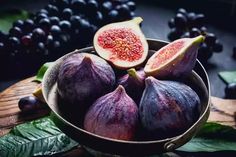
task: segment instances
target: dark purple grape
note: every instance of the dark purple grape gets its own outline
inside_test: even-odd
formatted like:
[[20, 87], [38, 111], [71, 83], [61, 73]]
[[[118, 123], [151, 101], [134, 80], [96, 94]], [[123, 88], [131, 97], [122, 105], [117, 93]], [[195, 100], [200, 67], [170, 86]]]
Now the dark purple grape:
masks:
[[202, 35], [206, 35], [207, 33], [207, 28], [204, 26], [203, 25], [200, 29]]
[[130, 10], [131, 11], [135, 11], [136, 9], [136, 5], [134, 1], [128, 1], [127, 4]]
[[129, 6], [128, 8], [128, 5], [124, 4], [121, 5], [118, 5], [116, 8], [117, 12], [118, 10], [119, 15], [122, 20], [124, 19], [128, 19], [131, 18]]
[[36, 109], [39, 109], [42, 104], [39, 99], [33, 96], [26, 96], [28, 97], [24, 97], [19, 100], [18, 105], [21, 111], [24, 112], [34, 112], [38, 110]]
[[52, 35], [48, 35], [46, 40], [46, 44], [47, 48], [52, 48], [54, 43], [54, 39]]
[[90, 27], [90, 23], [86, 20], [85, 19], [81, 19], [80, 22], [79, 29], [80, 27], [81, 31]]
[[205, 21], [205, 15], [203, 14], [198, 14], [195, 16], [195, 20], [194, 23], [196, 27], [200, 27], [204, 25]]
[[21, 38], [21, 42], [24, 46], [28, 46], [31, 45], [32, 41], [31, 37], [32, 38], [30, 35], [26, 35]]
[[71, 28], [71, 23], [69, 21], [65, 20], [61, 21], [60, 21], [59, 25], [62, 31], [65, 32], [69, 32]]
[[53, 25], [50, 30], [50, 31], [53, 36], [57, 36], [60, 35], [61, 31], [60, 27], [56, 25]]
[[182, 38], [189, 38], [190, 37], [190, 33], [189, 32], [185, 32], [181, 37]]
[[113, 21], [112, 20], [116, 21], [118, 18], [118, 17], [119, 14], [117, 10], [111, 10], [108, 14], [109, 21]]
[[194, 28], [194, 23], [196, 16], [197, 15], [193, 12], [191, 12], [187, 14], [188, 27], [192, 28], [193, 26]]
[[73, 15], [72, 17], [71, 15], [70, 21], [71, 23], [73, 28], [78, 28], [78, 27], [80, 24], [81, 17], [77, 15]]
[[131, 17], [135, 17], [136, 15], [134, 11], [130, 12]]
[[97, 11], [98, 10], [98, 6], [99, 6], [96, 0], [88, 0], [87, 5], [87, 9], [90, 11]]
[[213, 55], [213, 52], [212, 51], [206, 43], [203, 43], [198, 50], [198, 54], [197, 58], [203, 63], [206, 63], [209, 58]]
[[65, 19], [71, 19], [69, 18], [73, 15], [73, 11], [69, 8], [65, 8], [62, 13], [62, 18]]
[[175, 27], [177, 27], [179, 29], [185, 29], [186, 28], [187, 20], [187, 19], [183, 14], [180, 13], [176, 14], [176, 15], [174, 19], [175, 23]]
[[92, 18], [94, 23], [98, 25], [102, 25], [103, 19], [103, 14], [99, 11], [98, 10], [93, 18]]
[[226, 98], [235, 99], [236, 97], [236, 83], [231, 83], [227, 85], [225, 89], [225, 94]]
[[36, 51], [40, 52], [44, 52], [45, 50], [45, 46], [43, 42], [39, 42], [36, 47]]
[[233, 58], [236, 59], [236, 46], [234, 46], [233, 49]]
[[5, 47], [4, 43], [0, 42], [0, 56], [4, 51]]
[[22, 32], [21, 28], [17, 27], [13, 27], [9, 30], [9, 34], [10, 36], [21, 37], [22, 36]]
[[10, 47], [15, 48], [19, 46], [20, 44], [20, 42], [18, 38], [16, 37], [10, 37], [8, 41], [9, 42], [9, 46], [12, 46]]
[[33, 20], [29, 19], [28, 19], [24, 21], [23, 30], [24, 33], [28, 33], [32, 31], [34, 29], [35, 25]]
[[13, 27], [17, 27], [22, 28], [23, 24], [24, 26], [24, 21], [22, 20], [18, 20], [13, 23]]
[[46, 32], [48, 32], [49, 28], [50, 28], [51, 24], [50, 20], [47, 18], [43, 18], [45, 19], [41, 19], [39, 22], [39, 26]]
[[34, 18], [37, 24], [41, 19], [48, 18], [47, 14], [43, 13], [39, 13], [41, 14], [36, 15], [36, 17]]
[[179, 8], [177, 12], [178, 13], [180, 13], [186, 16], [187, 15], [187, 11], [183, 8]]
[[45, 9], [47, 10], [49, 15], [52, 16], [57, 16], [59, 12], [58, 8], [56, 6], [49, 4], [48, 4]]
[[60, 21], [60, 19], [58, 17], [54, 16], [53, 16], [49, 18], [51, 25], [58, 25]]
[[53, 41], [53, 36], [52, 35], [48, 35], [46, 40], [46, 44], [52, 43]]
[[218, 39], [217, 41], [216, 39], [215, 44], [213, 47], [213, 51], [215, 52], [219, 52], [217, 53], [222, 52], [223, 48], [223, 46]]
[[201, 33], [199, 29], [194, 27], [190, 30], [190, 37], [192, 38], [200, 35]]
[[171, 41], [173, 41], [181, 37], [183, 33], [181, 30], [174, 28], [173, 27], [168, 35], [168, 39]]
[[35, 28], [32, 33], [32, 40], [35, 42], [39, 41], [43, 41], [45, 38], [45, 32], [40, 28]]
[[205, 40], [206, 44], [210, 46], [214, 46], [216, 41], [216, 37], [215, 34], [211, 33], [207, 33]]
[[61, 43], [58, 41], [54, 41], [53, 44], [53, 49], [58, 50], [59, 50], [60, 46], [61, 48]]
[[48, 11], [45, 9], [40, 9], [38, 13], [41, 13], [48, 14]]
[[79, 12], [80, 13], [85, 11], [86, 9], [86, 2], [83, 0], [72, 0], [71, 3], [71, 8], [72, 8], [74, 12]]
[[108, 14], [106, 13], [110, 12], [113, 8], [112, 2], [108, 1], [104, 2], [102, 4], [102, 12]]
[[174, 28], [175, 26], [175, 22], [174, 18], [171, 18], [168, 22], [169, 29], [170, 28]]

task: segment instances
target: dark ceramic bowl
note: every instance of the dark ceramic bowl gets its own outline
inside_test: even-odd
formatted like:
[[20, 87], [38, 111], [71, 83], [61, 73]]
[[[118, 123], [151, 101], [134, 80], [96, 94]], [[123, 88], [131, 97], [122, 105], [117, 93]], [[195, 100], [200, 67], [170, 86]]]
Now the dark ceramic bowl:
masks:
[[[108, 154], [116, 155], [133, 156], [141, 156], [148, 155], [157, 154], [173, 150], [181, 146], [189, 141], [196, 133], [200, 128], [207, 120], [209, 115], [210, 95], [210, 86], [207, 74], [203, 67], [199, 61], [196, 62], [196, 65], [190, 76], [186, 79], [186, 83], [192, 87], [196, 91], [200, 98], [201, 102], [201, 114], [198, 120], [187, 130], [183, 134], [171, 138], [167, 138], [162, 140], [144, 141], [127, 141], [117, 140], [100, 136], [92, 133], [88, 132], [72, 123], [63, 112], [65, 111], [58, 107], [59, 102], [58, 99], [58, 95], [56, 90], [57, 86], [56, 82], [57, 80], [58, 70], [60, 65], [63, 60], [74, 53], [85, 52], [89, 53], [94, 50], [92, 46], [87, 48], [81, 49], [70, 53], [58, 59], [47, 71], [44, 77], [42, 85], [43, 93], [45, 99], [52, 111], [53, 119], [55, 123], [63, 132], [86, 148], [92, 152], [102, 152]], [[148, 39], [149, 47], [149, 55], [151, 55], [157, 50], [168, 43], [163, 41], [158, 40]]]

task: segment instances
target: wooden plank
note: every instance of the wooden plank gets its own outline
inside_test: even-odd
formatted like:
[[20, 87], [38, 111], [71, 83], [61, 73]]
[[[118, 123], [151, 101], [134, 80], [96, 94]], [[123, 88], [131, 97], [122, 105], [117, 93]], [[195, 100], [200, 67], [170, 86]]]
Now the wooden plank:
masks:
[[32, 93], [38, 85], [38, 83], [37, 82], [33, 82], [34, 78], [35, 77], [31, 77], [31, 78], [26, 79], [15, 84], [11, 86], [2, 92], [0, 94], [0, 136], [4, 135], [5, 134], [13, 127], [17, 125], [46, 115], [49, 114], [49, 110], [45, 109], [42, 109], [32, 114], [23, 114], [20, 110], [18, 106], [18, 103], [19, 99], [23, 97], [32, 95]]

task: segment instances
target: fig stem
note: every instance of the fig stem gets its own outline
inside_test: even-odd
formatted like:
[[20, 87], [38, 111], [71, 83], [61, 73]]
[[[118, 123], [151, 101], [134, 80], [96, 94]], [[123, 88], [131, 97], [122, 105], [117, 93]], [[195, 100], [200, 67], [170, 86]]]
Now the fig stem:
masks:
[[194, 43], [200, 43], [204, 42], [205, 38], [203, 35], [200, 35], [198, 36], [194, 38], [193, 37]]
[[91, 64], [92, 62], [91, 58], [89, 56], [85, 55], [82, 61], [82, 63], [84, 63]]
[[141, 84], [142, 80], [137, 73], [137, 71], [133, 68], [129, 69], [128, 68], [127, 72], [129, 75], [130, 76], [136, 79], [136, 81], [137, 79], [139, 83], [140, 82]]
[[140, 17], [136, 17], [131, 20], [131, 21], [137, 24], [138, 25], [144, 20]]

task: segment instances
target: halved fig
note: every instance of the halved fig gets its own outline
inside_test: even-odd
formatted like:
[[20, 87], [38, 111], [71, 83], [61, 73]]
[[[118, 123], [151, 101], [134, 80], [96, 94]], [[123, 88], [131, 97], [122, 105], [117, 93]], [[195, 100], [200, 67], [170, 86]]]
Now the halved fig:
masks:
[[193, 38], [184, 38], [176, 40], [163, 47], [150, 57], [145, 66], [144, 70], [147, 75], [156, 77], [157, 78], [168, 78], [184, 76], [189, 74], [192, 70], [194, 68], [197, 56], [198, 49], [200, 44], [204, 41], [204, 36], [200, 35], [200, 36]]
[[112, 23], [104, 26], [97, 31], [94, 37], [94, 42], [93, 40], [95, 50], [98, 54], [99, 55], [106, 60], [111, 62], [114, 66], [120, 69], [126, 69], [138, 66], [144, 62], [147, 56], [148, 52], [148, 45], [146, 39], [141, 30], [139, 26], [139, 24], [144, 20], [140, 17], [137, 17], [133, 19], [128, 21], [122, 22]]

